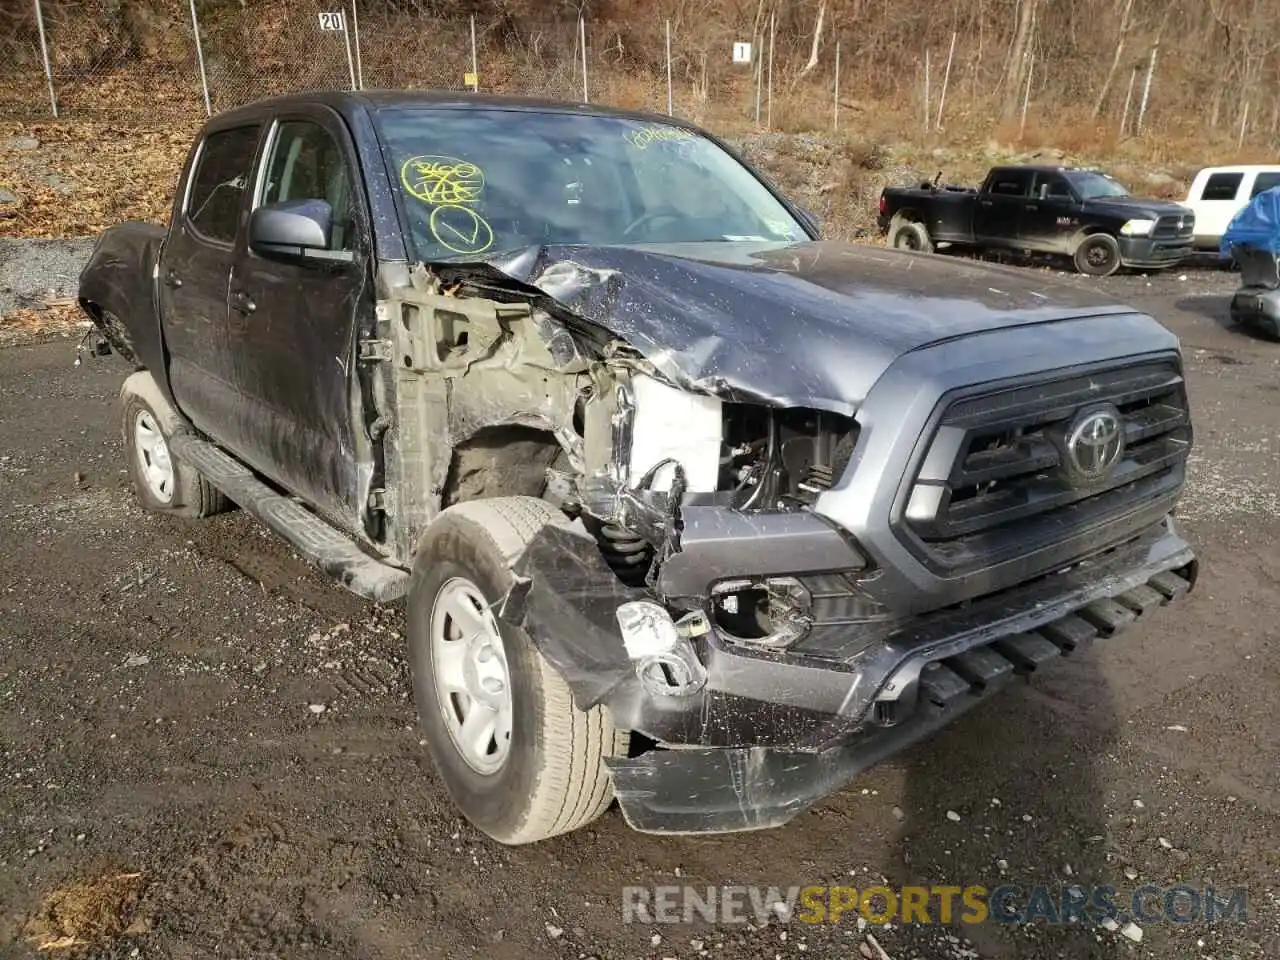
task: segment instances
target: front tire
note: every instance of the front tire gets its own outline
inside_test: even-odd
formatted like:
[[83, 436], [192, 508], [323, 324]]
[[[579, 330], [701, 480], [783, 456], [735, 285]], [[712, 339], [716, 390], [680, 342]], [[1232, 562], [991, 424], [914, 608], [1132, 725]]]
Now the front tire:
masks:
[[408, 642], [415, 697], [428, 748], [449, 794], [466, 819], [495, 840], [510, 845], [531, 843], [576, 829], [598, 818], [614, 799], [605, 758], [625, 754], [629, 736], [615, 730], [606, 706], [579, 710], [563, 677], [545, 660], [524, 631], [501, 620], [491, 610], [515, 580], [510, 567], [544, 525], [566, 522], [561, 512], [542, 500], [524, 497], [471, 501], [449, 508], [431, 525], [415, 558], [408, 605]]
[[199, 519], [214, 515], [229, 509], [229, 503], [221, 492], [190, 466], [173, 457], [170, 450], [171, 426], [144, 398], [135, 394], [126, 394], [123, 400], [122, 430], [130, 478], [140, 504], [149, 511]]
[[1087, 236], [1079, 244], [1074, 255], [1074, 263], [1078, 272], [1084, 275], [1096, 277], [1106, 277], [1115, 273], [1121, 265], [1121, 256], [1118, 243], [1114, 237], [1101, 233]]

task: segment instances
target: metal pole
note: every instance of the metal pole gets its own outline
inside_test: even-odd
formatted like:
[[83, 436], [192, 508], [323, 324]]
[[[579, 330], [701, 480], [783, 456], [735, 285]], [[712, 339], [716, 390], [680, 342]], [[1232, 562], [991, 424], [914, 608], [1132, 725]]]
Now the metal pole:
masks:
[[763, 46], [763, 37], [758, 35], [755, 39], [754, 58], [757, 75], [755, 121], [759, 128], [761, 117], [763, 76], [764, 70], [764, 58], [761, 54]]
[[45, 71], [48, 85], [53, 117], [57, 119], [59, 115], [48, 47], [45, 31], [40, 0], [34, 0], [37, 23]]
[[924, 98], [923, 111], [924, 131], [928, 131], [930, 123], [930, 51], [926, 48], [924, 63], [924, 88], [923, 92]]
[[210, 96], [200, 34], [200, 30], [196, 11], [195, 0], [190, 0], [190, 13], [192, 20], [193, 33], [197, 55], [198, 64], [207, 116], [212, 116]]
[[668, 116], [673, 115], [673, 94], [672, 71], [670, 19], [665, 20], [666, 38], [666, 61], [667, 83], [667, 100]]
[[1127, 127], [1127, 121], [1131, 104], [1134, 86], [1139, 67], [1135, 65], [1132, 70], [1122, 114], [1119, 133], [1122, 138]]
[[770, 25], [770, 33], [768, 65], [766, 121], [766, 127], [772, 129], [772, 72], [776, 31], [776, 13], [771, 12]]
[[840, 75], [840, 42], [837, 40], [835, 48], [835, 74], [834, 87], [833, 110], [833, 131], [838, 131], [839, 97]]
[[585, 18], [580, 15], [579, 22], [579, 35], [581, 51], [583, 93], [583, 103], [589, 102], [588, 91], [587, 64], [587, 60], [585, 36]]
[[343, 15], [343, 31], [349, 68], [351, 89], [356, 90], [356, 78], [350, 32], [348, 29], [344, 10]]
[[1140, 107], [1137, 120], [1136, 132], [1140, 135], [1141, 133], [1149, 98], [1158, 48], [1158, 43], [1152, 49]]
[[473, 14], [470, 18], [471, 50], [471, 56], [472, 74], [475, 81], [473, 89], [478, 93], [478, 65], [475, 24], [475, 18]]
[[1027, 82], [1024, 94], [1024, 99], [1020, 127], [1020, 138], [1024, 135], [1029, 102], [1029, 96], [1031, 88], [1034, 69], [1034, 57], [1031, 57], [1028, 65]]
[[363, 90], [363, 83], [362, 62], [360, 46], [360, 34], [358, 20], [357, 4], [356, 0], [352, 0], [352, 22], [354, 34], [355, 60], [357, 84], [358, 89]]
[[957, 32], [953, 31], [947, 62], [944, 74], [944, 81], [940, 96], [935, 127], [940, 131], [944, 106], [949, 84], [949, 78], [952, 66], [957, 38]]
[[1242, 115], [1238, 141], [1238, 149], [1242, 148], [1246, 132], [1250, 105], [1246, 100]]

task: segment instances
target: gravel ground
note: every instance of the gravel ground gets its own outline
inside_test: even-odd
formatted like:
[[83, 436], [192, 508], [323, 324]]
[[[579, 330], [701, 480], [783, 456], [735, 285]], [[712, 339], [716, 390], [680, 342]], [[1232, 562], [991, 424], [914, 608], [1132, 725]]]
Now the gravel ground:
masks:
[[[889, 958], [1256, 958], [1280, 956], [1280, 745], [1272, 708], [1280, 675], [1280, 626], [1273, 612], [1280, 578], [1280, 512], [1273, 480], [1280, 475], [1280, 347], [1230, 327], [1225, 314], [1230, 275], [1195, 271], [1152, 278], [1114, 277], [1104, 285], [1160, 318], [1183, 339], [1197, 421], [1197, 447], [1182, 516], [1204, 564], [1200, 589], [1179, 607], [1039, 679], [1013, 688], [778, 831], [713, 838], [661, 838], [632, 833], [612, 810], [590, 829], [529, 848], [496, 847], [457, 818], [418, 739], [404, 661], [402, 609], [371, 606], [323, 580], [241, 512], [189, 524], [141, 513], [126, 486], [114, 399], [126, 367], [113, 357], [72, 369], [70, 343], [0, 349], [0, 932], [0, 955], [35, 956], [26, 936], [67, 930], [77, 904], [108, 899], [123, 906], [97, 957], [533, 958], [879, 957], [856, 925], [664, 926], [622, 923], [623, 885], [986, 884], [1185, 884], [1249, 888], [1249, 924], [1146, 924], [1139, 944], [1119, 932], [1071, 926], [896, 926], [873, 933]], [[58, 272], [75, 273], [67, 248], [54, 245], [31, 254], [48, 265], [16, 268], [0, 246], [0, 268], [9, 291], [37, 290]]]
[[0, 239], [0, 315], [19, 309], [35, 306], [46, 300], [74, 296], [77, 290], [78, 276], [94, 246], [94, 239], [24, 240]]

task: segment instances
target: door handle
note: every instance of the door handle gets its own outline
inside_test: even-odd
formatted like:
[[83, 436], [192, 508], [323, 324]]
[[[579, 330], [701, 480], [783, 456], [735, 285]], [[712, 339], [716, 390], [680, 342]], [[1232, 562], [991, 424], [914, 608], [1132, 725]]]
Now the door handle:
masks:
[[981, 200], [979, 204], [985, 207], [989, 207], [993, 205], [993, 201], [989, 200]]
[[1028, 203], [1025, 208], [1029, 210], [1038, 210], [1039, 208], [1038, 204], [1032, 203]]
[[247, 315], [256, 311], [256, 304], [245, 292], [238, 292], [233, 295], [233, 308], [238, 312]]
[[171, 269], [166, 272], [165, 281], [166, 285], [172, 288], [178, 288], [182, 286], [182, 281], [178, 274], [173, 270]]

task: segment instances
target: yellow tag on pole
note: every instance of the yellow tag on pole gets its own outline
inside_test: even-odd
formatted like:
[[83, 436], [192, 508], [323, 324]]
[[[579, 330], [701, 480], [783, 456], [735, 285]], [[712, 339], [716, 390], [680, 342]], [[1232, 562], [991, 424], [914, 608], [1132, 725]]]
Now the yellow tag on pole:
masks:
[[478, 74], [470, 72], [464, 73], [464, 84], [474, 89], [478, 88]]

